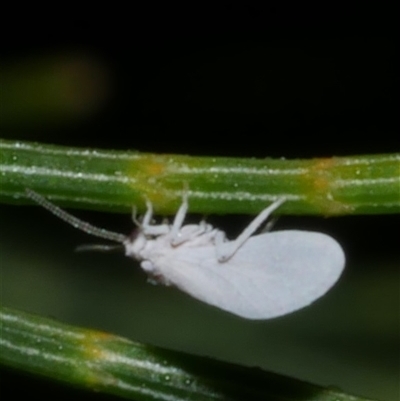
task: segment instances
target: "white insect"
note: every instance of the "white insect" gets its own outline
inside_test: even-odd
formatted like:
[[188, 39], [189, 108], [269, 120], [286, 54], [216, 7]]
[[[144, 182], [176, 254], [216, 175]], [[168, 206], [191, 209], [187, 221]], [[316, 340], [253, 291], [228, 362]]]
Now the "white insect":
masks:
[[186, 194], [171, 226], [170, 224], [151, 225], [153, 212], [151, 201], [146, 201], [147, 211], [141, 224], [132, 218], [139, 227], [130, 237], [95, 227], [74, 217], [51, 203], [35, 192], [28, 189], [26, 195], [68, 223], [90, 234], [123, 244], [126, 255], [140, 261], [143, 269], [152, 279], [165, 285], [173, 285], [201, 301], [247, 319], [268, 319], [290, 313], [308, 305], [326, 293], [337, 281], [343, 270], [345, 262], [345, 257], [341, 246], [331, 237], [322, 233], [296, 230], [288, 230], [252, 235], [283, 202], [285, 198], [280, 198], [262, 211], [234, 241], [226, 240], [225, 233], [202, 221], [197, 225], [182, 225], [188, 209], [188, 200]]

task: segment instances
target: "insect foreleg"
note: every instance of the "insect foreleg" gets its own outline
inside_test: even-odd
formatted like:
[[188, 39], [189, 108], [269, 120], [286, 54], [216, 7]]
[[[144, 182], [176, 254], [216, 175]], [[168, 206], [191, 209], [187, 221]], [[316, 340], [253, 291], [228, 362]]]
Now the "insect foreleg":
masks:
[[[139, 226], [144, 235], [149, 236], [158, 236], [168, 234], [170, 230], [170, 228], [168, 224], [153, 225], [151, 223], [153, 215], [153, 210], [152, 203], [148, 200], [146, 200], [146, 205], [147, 209], [142, 222]], [[136, 219], [133, 221], [136, 222]]]

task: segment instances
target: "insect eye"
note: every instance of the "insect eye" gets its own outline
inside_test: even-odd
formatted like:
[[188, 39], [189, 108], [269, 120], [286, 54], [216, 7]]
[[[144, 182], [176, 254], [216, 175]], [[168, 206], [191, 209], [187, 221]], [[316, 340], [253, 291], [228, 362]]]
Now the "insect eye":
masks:
[[137, 228], [133, 229], [129, 236], [129, 241], [132, 242], [137, 238], [140, 230]]

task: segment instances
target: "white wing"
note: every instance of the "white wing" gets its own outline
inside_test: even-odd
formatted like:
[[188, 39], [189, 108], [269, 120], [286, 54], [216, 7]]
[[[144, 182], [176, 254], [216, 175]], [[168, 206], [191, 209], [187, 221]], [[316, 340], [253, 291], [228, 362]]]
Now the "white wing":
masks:
[[191, 247], [179, 246], [173, 251], [152, 261], [160, 272], [173, 284], [185, 292], [202, 301], [248, 319], [267, 319], [290, 313], [308, 305], [326, 293], [337, 281], [344, 267], [345, 257], [341, 247], [334, 239], [322, 233], [292, 230], [262, 234], [251, 237], [228, 262], [219, 263], [216, 258], [216, 251], [213, 246]]

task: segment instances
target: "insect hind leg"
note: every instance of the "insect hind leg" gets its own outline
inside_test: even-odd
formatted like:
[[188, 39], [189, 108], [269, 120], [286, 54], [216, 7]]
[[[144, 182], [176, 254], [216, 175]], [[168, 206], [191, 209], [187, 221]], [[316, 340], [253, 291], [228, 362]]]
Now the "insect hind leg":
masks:
[[224, 241], [225, 236], [220, 234], [216, 238], [216, 247], [217, 257], [219, 262], [225, 262], [231, 258], [237, 251], [254, 233], [276, 209], [284, 203], [286, 199], [283, 197], [279, 198], [266, 208], [257, 215], [254, 219], [243, 231], [235, 240], [231, 241]]

